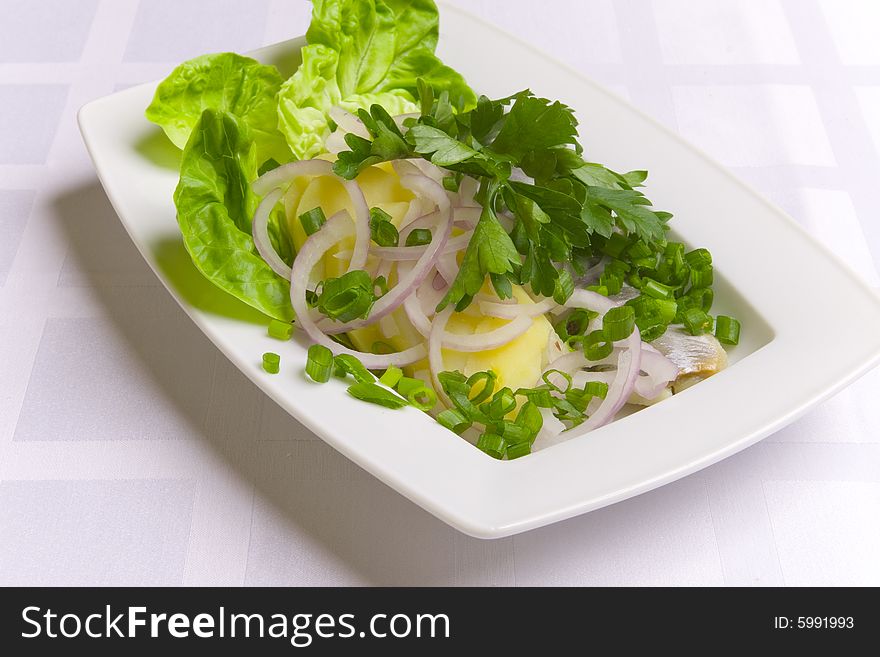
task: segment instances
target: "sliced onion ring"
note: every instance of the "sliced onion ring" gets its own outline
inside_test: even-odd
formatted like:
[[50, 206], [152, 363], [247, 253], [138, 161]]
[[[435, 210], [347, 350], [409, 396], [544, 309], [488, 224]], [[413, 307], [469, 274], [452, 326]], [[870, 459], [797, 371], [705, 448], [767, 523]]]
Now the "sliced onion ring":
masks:
[[419, 345], [403, 351], [389, 354], [374, 354], [355, 351], [338, 344], [322, 332], [311, 318], [306, 300], [306, 288], [311, 271], [332, 247], [350, 234], [352, 230], [352, 224], [345, 212], [339, 212], [332, 217], [319, 230], [308, 238], [295, 259], [291, 274], [291, 303], [296, 316], [296, 323], [314, 342], [327, 347], [336, 355], [347, 354], [357, 357], [369, 369], [385, 368], [391, 365], [400, 366], [409, 365], [425, 357], [426, 353], [424, 345]]
[[580, 427], [582, 432], [587, 432], [600, 427], [611, 421], [629, 398], [632, 393], [640, 370], [641, 354], [641, 341], [639, 329], [635, 326], [632, 333], [625, 341], [624, 348], [620, 351], [616, 376], [610, 386], [605, 398], [598, 407]]
[[380, 319], [402, 305], [405, 300], [422, 282], [434, 266], [437, 258], [446, 244], [451, 231], [452, 221], [451, 206], [443, 188], [431, 179], [419, 174], [401, 176], [401, 184], [434, 200], [440, 210], [441, 222], [426, 250], [406, 276], [400, 276], [397, 284], [386, 294], [377, 300], [367, 318], [343, 323], [333, 322], [321, 322], [321, 329], [330, 334], [336, 334], [364, 327]]
[[304, 176], [317, 176], [332, 173], [332, 163], [325, 160], [313, 159], [311, 160], [303, 160], [282, 165], [266, 173], [251, 183], [252, 190], [259, 196], [264, 196], [274, 189], [287, 186], [296, 178]]
[[339, 106], [335, 106], [330, 108], [328, 113], [330, 118], [334, 121], [342, 132], [354, 134], [365, 139], [370, 139], [371, 137], [364, 123], [354, 114]]
[[444, 330], [441, 338], [443, 347], [460, 352], [480, 352], [499, 348], [507, 344], [527, 331], [532, 325], [532, 319], [527, 317], [519, 317], [498, 328], [484, 333], [464, 334], [455, 334]]
[[444, 391], [439, 379], [439, 373], [443, 371], [442, 339], [445, 332], [446, 326], [454, 308], [450, 305], [434, 317], [428, 339], [428, 354], [430, 371], [434, 388], [438, 396], [447, 408], [452, 408], [453, 404]]
[[252, 234], [253, 240], [259, 254], [274, 272], [286, 279], [290, 279], [291, 269], [278, 254], [272, 245], [268, 231], [268, 225], [271, 212], [284, 194], [281, 189], [275, 189], [263, 198], [256, 211], [252, 223]]
[[486, 301], [480, 301], [479, 304], [480, 309], [483, 314], [493, 317], [512, 319], [519, 317], [536, 317], [550, 312], [556, 308], [558, 304], [550, 297], [534, 304], [513, 304], [500, 302]]

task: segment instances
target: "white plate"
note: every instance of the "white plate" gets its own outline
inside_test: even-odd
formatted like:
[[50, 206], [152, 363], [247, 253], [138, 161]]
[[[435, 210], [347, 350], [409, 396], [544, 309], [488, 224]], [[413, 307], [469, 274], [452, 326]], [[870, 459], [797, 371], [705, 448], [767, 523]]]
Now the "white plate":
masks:
[[[619, 170], [646, 168], [650, 171], [647, 192], [658, 208], [674, 212], [674, 231], [689, 243], [708, 247], [714, 255], [717, 281], [715, 310], [742, 319], [744, 339], [731, 353], [731, 367], [688, 391], [589, 434], [512, 462], [495, 461], [412, 408], [394, 412], [348, 398], [341, 383], [311, 384], [302, 376], [306, 350], [297, 342], [281, 343], [266, 337], [265, 320], [201, 280], [182, 249], [171, 198], [177, 179], [175, 151], [143, 116], [156, 84], [129, 89], [86, 105], [78, 114], [81, 131], [105, 190], [137, 248], [189, 316], [232, 362], [281, 406], [334, 447], [393, 488], [459, 530], [477, 537], [502, 537], [584, 513], [668, 483], [740, 451], [788, 423], [869, 369], [880, 356], [880, 299], [845, 266], [781, 212], [698, 151], [609, 92], [513, 38], [459, 10], [443, 8], [440, 55], [484, 94], [501, 97], [525, 87], [574, 107], [581, 121], [581, 137], [590, 157]], [[289, 72], [297, 63], [301, 38], [265, 48], [254, 55]], [[272, 350], [282, 354], [282, 372], [272, 377], [260, 369], [261, 353]]]

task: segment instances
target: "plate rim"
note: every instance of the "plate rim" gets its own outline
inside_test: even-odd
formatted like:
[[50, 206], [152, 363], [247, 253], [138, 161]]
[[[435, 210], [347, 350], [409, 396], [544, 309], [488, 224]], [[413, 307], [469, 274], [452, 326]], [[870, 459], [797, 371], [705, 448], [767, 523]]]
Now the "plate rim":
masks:
[[[742, 450], [790, 423], [870, 370], [880, 361], [880, 348], [865, 346], [866, 353], [861, 366], [852, 368], [777, 417], [700, 458], [671, 470], [664, 470], [651, 479], [644, 479], [631, 486], [617, 489], [605, 495], [538, 512], [513, 520], [497, 515], [493, 520], [447, 505], [396, 478], [383, 464], [342, 442], [310, 413], [291, 408], [289, 402], [265, 385], [256, 368], [245, 368], [204, 320], [200, 311], [189, 304], [176, 292], [152, 261], [128, 220], [119, 210], [117, 201], [107, 182], [98, 162], [102, 156], [97, 152], [92, 117], [105, 105], [124, 95], [154, 87], [158, 82], [149, 82], [85, 103], [77, 113], [78, 125], [100, 180], [115, 211], [134, 244], [166, 289], [214, 345], [264, 392], [312, 432], [385, 483], [460, 531], [481, 538], [500, 538], [572, 517], [648, 491], [702, 469]], [[568, 75], [623, 104], [649, 126], [700, 158], [704, 163], [738, 186], [744, 193], [757, 200], [797, 235], [823, 254], [828, 263], [844, 273], [850, 282], [874, 302], [874, 312], [880, 312], [880, 294], [858, 275], [852, 267], [762, 194], [702, 150], [616, 94], [565, 63], [559, 61], [534, 46], [465, 10], [444, 4], [444, 14], [455, 13], [548, 61]], [[513, 462], [497, 462], [479, 455], [479, 462], [459, 454], [479, 470], [492, 471], [493, 479], [518, 477], [517, 471], [527, 469], [528, 462], [539, 457], [546, 461], [551, 452], [560, 450], [554, 460], [562, 460], [564, 451], [573, 452], [569, 442]], [[302, 41], [300, 36], [263, 47], [248, 54], [259, 58]], [[764, 350], [780, 349], [780, 336], [776, 335], [771, 341], [750, 354], [749, 358]], [[609, 426], [616, 426], [631, 419], [626, 418]], [[458, 439], [471, 453], [476, 451]], [[652, 409], [646, 409], [635, 415], [643, 415]], [[723, 372], [713, 379], [725, 377]]]

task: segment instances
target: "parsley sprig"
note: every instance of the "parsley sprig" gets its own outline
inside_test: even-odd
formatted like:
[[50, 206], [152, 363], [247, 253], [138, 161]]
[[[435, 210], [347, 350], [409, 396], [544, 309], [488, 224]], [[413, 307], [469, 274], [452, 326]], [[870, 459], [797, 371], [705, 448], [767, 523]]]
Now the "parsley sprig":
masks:
[[[340, 153], [333, 169], [340, 176], [351, 180], [366, 167], [387, 160], [421, 157], [457, 175], [469, 175], [481, 182], [477, 197], [483, 210], [461, 264], [459, 274], [438, 306], [438, 312], [450, 303], [460, 310], [469, 305], [488, 275], [499, 298], [510, 297], [512, 284], [529, 284], [535, 293], [552, 297], [561, 271], [600, 251], [604, 242], [616, 232], [651, 245], [662, 242], [670, 214], [654, 210], [649, 200], [638, 190], [647, 175], [643, 170], [619, 174], [599, 164], [586, 161], [577, 138], [577, 121], [572, 110], [562, 103], [534, 96], [528, 89], [496, 101], [481, 95], [475, 108], [467, 112], [456, 112], [445, 92], [436, 97], [430, 86], [419, 84], [421, 116], [407, 120], [402, 130], [380, 105], [358, 112], [372, 139], [349, 134], [345, 138], [350, 150]], [[509, 234], [498, 219], [501, 212], [513, 217], [513, 227]]]

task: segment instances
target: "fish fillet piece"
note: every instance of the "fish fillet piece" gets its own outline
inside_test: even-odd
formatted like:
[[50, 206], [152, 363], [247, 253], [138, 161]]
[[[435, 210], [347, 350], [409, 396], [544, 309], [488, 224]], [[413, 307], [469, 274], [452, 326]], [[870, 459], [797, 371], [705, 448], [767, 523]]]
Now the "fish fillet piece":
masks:
[[650, 343], [679, 368], [679, 375], [673, 385], [673, 391], [677, 393], [725, 368], [728, 363], [728, 357], [720, 342], [711, 334], [693, 336], [679, 328], [670, 327], [664, 334]]

